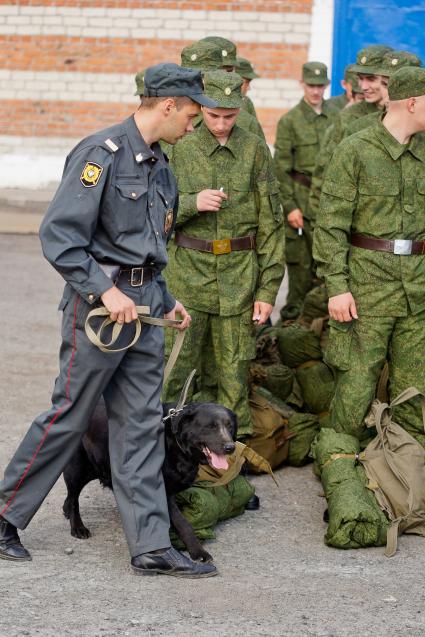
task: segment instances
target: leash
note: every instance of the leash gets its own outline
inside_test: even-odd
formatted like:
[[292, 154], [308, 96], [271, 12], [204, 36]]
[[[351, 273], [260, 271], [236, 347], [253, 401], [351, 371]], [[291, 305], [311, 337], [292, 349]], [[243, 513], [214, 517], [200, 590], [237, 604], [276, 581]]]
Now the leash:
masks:
[[[178, 414], [184, 410], [188, 392], [193, 379], [196, 373], [196, 369], [193, 369], [187, 378], [185, 382], [179, 398], [179, 400], [175, 408], [170, 408], [167, 415], [163, 419], [164, 422], [169, 419], [171, 419], [171, 429], [173, 434], [175, 435], [178, 429], [176, 421], [173, 420]], [[177, 443], [181, 449], [179, 442], [176, 437]]]
[[[176, 327], [183, 322], [179, 320], [157, 318], [149, 316], [150, 312], [150, 306], [135, 306], [139, 317], [134, 321], [135, 327], [135, 333], [133, 339], [129, 344], [119, 348], [113, 348], [125, 324], [110, 320], [110, 312], [104, 307], [95, 308], [88, 313], [85, 323], [85, 331], [87, 336], [91, 343], [100, 349], [103, 353], [114, 353], [127, 350], [135, 344], [140, 336], [142, 329], [142, 323], [156, 326], [167, 327]], [[185, 330], [178, 332], [173, 348], [164, 371], [164, 382], [166, 381], [174, 366], [180, 352], [185, 336]], [[101, 324], [97, 334], [89, 322], [95, 317], [105, 317]], [[109, 342], [102, 341], [102, 335], [105, 329], [113, 324], [112, 333]], [[187, 395], [188, 387], [187, 387], [184, 401]]]

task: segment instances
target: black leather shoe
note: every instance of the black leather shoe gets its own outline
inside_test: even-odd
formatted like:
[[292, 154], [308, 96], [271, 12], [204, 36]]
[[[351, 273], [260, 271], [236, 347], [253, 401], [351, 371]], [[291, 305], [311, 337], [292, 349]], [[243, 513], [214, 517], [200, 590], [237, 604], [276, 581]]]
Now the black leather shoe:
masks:
[[0, 517], [0, 558], [9, 560], [20, 561], [28, 561], [32, 560], [30, 553], [25, 549], [21, 542], [15, 526], [2, 517]]
[[200, 578], [211, 577], [217, 575], [217, 568], [212, 564], [195, 562], [173, 548], [171, 548], [163, 552], [159, 553], [154, 552], [141, 554], [131, 559], [131, 565], [134, 572], [139, 575], [152, 575], [161, 574], [179, 577], [194, 578]]
[[246, 511], [247, 510], [258, 510], [260, 507], [260, 501], [259, 497], [255, 494], [253, 494], [248, 501], [245, 506]]

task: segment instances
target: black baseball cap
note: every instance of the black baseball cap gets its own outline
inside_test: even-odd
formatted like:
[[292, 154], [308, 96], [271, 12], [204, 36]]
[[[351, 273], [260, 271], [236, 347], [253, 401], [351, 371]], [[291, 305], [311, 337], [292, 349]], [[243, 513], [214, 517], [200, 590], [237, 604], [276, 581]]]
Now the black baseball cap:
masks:
[[202, 105], [212, 108], [217, 107], [217, 103], [203, 94], [204, 90], [201, 71], [182, 67], [173, 63], [162, 63], [157, 65], [147, 68], [144, 75], [144, 91], [143, 95], [146, 97], [164, 97], [185, 96]]

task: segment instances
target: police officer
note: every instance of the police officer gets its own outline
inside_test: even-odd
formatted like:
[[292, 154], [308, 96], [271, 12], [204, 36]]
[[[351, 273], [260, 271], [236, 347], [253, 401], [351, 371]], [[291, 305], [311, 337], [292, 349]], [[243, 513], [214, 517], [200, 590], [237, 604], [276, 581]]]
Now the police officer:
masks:
[[332, 123], [336, 109], [329, 107], [323, 97], [326, 87], [329, 83], [326, 64], [318, 62], [308, 62], [303, 65], [301, 83], [304, 95], [300, 102], [292, 109], [280, 118], [277, 129], [274, 162], [277, 176], [280, 183], [281, 197], [286, 219], [286, 257], [289, 281], [288, 294], [285, 307], [280, 311], [283, 319], [294, 319], [299, 315], [304, 297], [313, 285], [313, 275], [311, 251], [312, 247], [312, 231], [309, 219], [308, 201], [311, 177], [321, 140], [328, 126]]
[[247, 394], [247, 377], [250, 360], [255, 357], [255, 340], [254, 321], [263, 325], [270, 315], [284, 270], [284, 230], [278, 183], [274, 174], [270, 154], [266, 145], [259, 137], [241, 129], [236, 122], [242, 103], [241, 78], [237, 73], [207, 72], [204, 77], [206, 94], [218, 103], [218, 108], [203, 108], [203, 121], [196, 131], [175, 146], [171, 162], [178, 181], [180, 206], [174, 241], [169, 244], [169, 265], [166, 272], [167, 285], [190, 307], [192, 326], [165, 390], [166, 400], [174, 400], [178, 395], [181, 384], [193, 368], [202, 369], [206, 343], [211, 343], [216, 367], [217, 391], [216, 400], [237, 413], [239, 437], [253, 434]]
[[[174, 225], [177, 208], [177, 194], [175, 181], [157, 142], [160, 137], [173, 144], [192, 129], [191, 119], [199, 113], [200, 105], [216, 105], [204, 96], [200, 73], [171, 64], [161, 64], [146, 70], [144, 96], [138, 111], [122, 123], [90, 136], [79, 143], [67, 158], [61, 183], [42, 223], [40, 234], [44, 255], [67, 281], [60, 307], [63, 311], [62, 342], [60, 353], [60, 374], [56, 381], [50, 409], [36, 418], [6, 469], [0, 488], [0, 557], [12, 560], [30, 560], [31, 556], [21, 543], [17, 531], [26, 527], [74, 453], [87, 426], [92, 411], [103, 393], [108, 411], [112, 482], [131, 556], [132, 569], [139, 574], [158, 573], [191, 577], [203, 577], [216, 574], [214, 565], [195, 563], [170, 547], [168, 507], [161, 470], [164, 456], [161, 396], [163, 369], [163, 329], [155, 326], [145, 326], [138, 341], [127, 351], [104, 353], [90, 342], [84, 331], [85, 320], [91, 308], [101, 302], [109, 312], [111, 320], [123, 325], [123, 340], [131, 340], [137, 305], [149, 306], [151, 316], [173, 318], [177, 310], [183, 315], [182, 330], [189, 324], [190, 318], [183, 306], [168, 291], [161, 272], [167, 263], [166, 242]], [[119, 266], [113, 280], [106, 274], [112, 268], [107, 266]]]
[[[425, 282], [425, 148], [424, 139], [425, 123], [425, 68], [403, 67], [390, 78], [388, 111], [383, 120], [343, 140], [334, 152], [324, 183], [314, 239], [314, 253], [318, 272], [325, 280], [329, 295], [330, 335], [325, 358], [337, 371], [336, 389], [331, 408], [331, 421], [334, 429], [362, 438], [367, 437], [364, 420], [374, 396], [377, 380], [386, 357], [390, 358], [390, 394], [392, 399], [412, 384], [425, 393], [425, 297], [423, 293]], [[395, 419], [425, 444], [420, 401], [396, 407]]]

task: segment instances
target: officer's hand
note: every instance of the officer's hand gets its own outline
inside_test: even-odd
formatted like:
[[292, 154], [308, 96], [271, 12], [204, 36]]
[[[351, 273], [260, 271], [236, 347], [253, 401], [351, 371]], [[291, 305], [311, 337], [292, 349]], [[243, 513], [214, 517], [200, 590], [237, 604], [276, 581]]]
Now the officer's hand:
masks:
[[182, 322], [177, 327], [176, 325], [174, 329], [183, 330], [190, 326], [191, 321], [191, 317], [186, 310], [182, 304], [177, 300], [174, 309], [168, 313], [164, 314], [164, 318], [174, 320], [176, 320], [176, 313], [179, 313], [182, 317]]
[[255, 301], [254, 304], [253, 315], [252, 320], [256, 322], [258, 325], [262, 325], [266, 323], [266, 322], [270, 316], [274, 306], [268, 303], [259, 301]]
[[347, 322], [358, 318], [355, 302], [352, 294], [349, 292], [338, 295], [329, 298], [328, 309], [330, 318], [340, 322]]
[[219, 190], [207, 189], [198, 193], [196, 201], [197, 207], [198, 212], [215, 212], [219, 211], [221, 206], [221, 202], [229, 197], [225, 193]]
[[101, 295], [101, 299], [104, 305], [110, 313], [111, 320], [120, 323], [130, 323], [138, 317], [135, 304], [132, 299], [123, 293], [115, 286], [113, 286]]
[[287, 215], [287, 219], [290, 226], [296, 229], [305, 227], [304, 226], [303, 217], [302, 211], [298, 208], [293, 210]]

